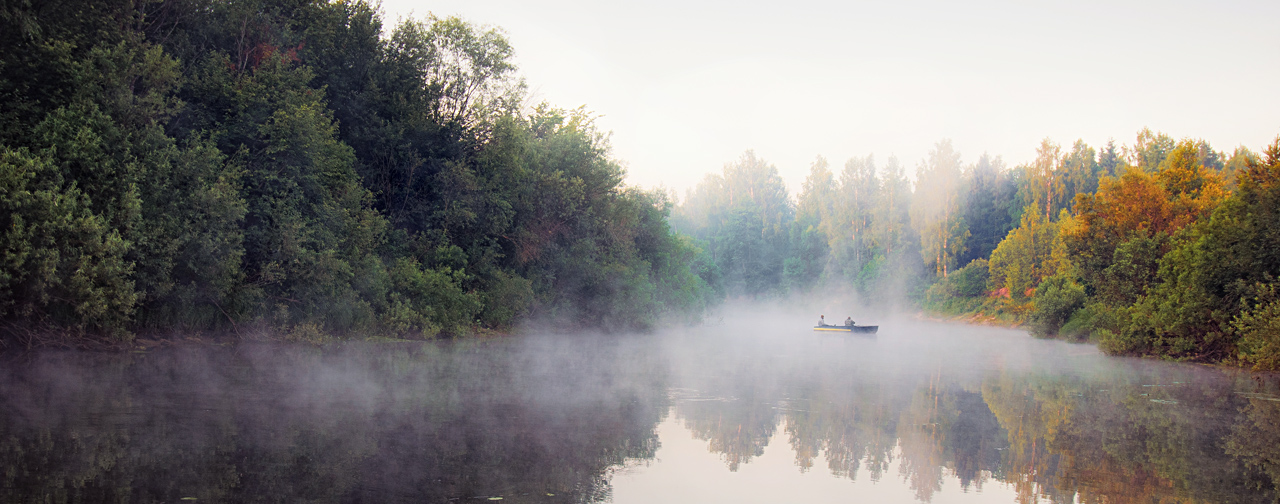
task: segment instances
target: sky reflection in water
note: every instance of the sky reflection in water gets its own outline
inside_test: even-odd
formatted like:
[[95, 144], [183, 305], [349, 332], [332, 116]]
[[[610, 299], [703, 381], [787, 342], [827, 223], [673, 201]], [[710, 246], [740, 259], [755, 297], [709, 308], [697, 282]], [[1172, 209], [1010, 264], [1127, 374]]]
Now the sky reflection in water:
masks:
[[1020, 331], [885, 319], [876, 338], [813, 333], [807, 316], [760, 310], [715, 324], [648, 336], [550, 336], [452, 343], [356, 345], [325, 349], [262, 345], [178, 348], [143, 354], [104, 355], [50, 352], [0, 356], [0, 501], [163, 502], [179, 501], [476, 502], [500, 497], [507, 502], [830, 502], [856, 500], [887, 502], [1142, 502], [1157, 501], [1256, 502], [1274, 499], [1274, 481], [1280, 480], [1280, 400], [1275, 377], [1190, 365], [1104, 357], [1092, 346], [1031, 339]]

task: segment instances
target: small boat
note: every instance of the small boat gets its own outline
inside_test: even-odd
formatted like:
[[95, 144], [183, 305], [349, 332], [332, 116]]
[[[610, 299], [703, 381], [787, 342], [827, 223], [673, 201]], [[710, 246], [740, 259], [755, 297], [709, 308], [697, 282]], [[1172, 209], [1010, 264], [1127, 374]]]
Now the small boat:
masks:
[[875, 334], [878, 330], [878, 326], [866, 326], [854, 325], [850, 326], [840, 325], [822, 325], [820, 326], [814, 326], [814, 331], [828, 331]]

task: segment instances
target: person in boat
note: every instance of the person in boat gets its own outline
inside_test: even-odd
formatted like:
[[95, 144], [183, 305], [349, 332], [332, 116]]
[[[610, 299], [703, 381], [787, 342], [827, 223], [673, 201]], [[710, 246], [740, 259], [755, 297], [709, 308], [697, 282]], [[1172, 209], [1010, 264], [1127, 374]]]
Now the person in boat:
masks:
[[845, 327], [850, 327], [854, 326], [854, 322], [852, 318], [848, 316], [844, 322]]
[[826, 326], [825, 322], [824, 315], [820, 315], [820, 317], [818, 325], [819, 327]]

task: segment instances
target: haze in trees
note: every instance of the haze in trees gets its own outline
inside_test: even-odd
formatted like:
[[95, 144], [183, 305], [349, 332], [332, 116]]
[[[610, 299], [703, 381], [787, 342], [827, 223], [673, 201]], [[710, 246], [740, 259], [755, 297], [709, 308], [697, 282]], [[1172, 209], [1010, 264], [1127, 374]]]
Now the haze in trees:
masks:
[[428, 336], [510, 326], [530, 317], [553, 317], [579, 326], [645, 328], [666, 314], [694, 317], [715, 298], [713, 269], [693, 243], [672, 233], [665, 219], [671, 207], [666, 195], [623, 186], [621, 167], [610, 158], [607, 139], [586, 111], [524, 106], [528, 95], [512, 61], [513, 50], [501, 31], [453, 18], [408, 19], [384, 33], [381, 15], [368, 2], [128, 2], [77, 0], [6, 6], [0, 60], [0, 176], [6, 238], [0, 285], [0, 312], [8, 339], [30, 344], [57, 332], [125, 342], [138, 332], [205, 331], [294, 337], [374, 335]]

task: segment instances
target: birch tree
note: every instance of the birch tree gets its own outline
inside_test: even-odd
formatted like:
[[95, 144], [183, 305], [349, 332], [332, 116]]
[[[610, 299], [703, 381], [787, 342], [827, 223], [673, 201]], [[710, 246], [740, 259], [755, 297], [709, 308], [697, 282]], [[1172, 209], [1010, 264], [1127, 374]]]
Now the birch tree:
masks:
[[919, 164], [911, 216], [912, 223], [921, 235], [922, 256], [926, 263], [933, 262], [937, 276], [946, 277], [956, 257], [964, 250], [965, 240], [969, 234], [962, 216], [958, 191], [961, 181], [960, 154], [955, 151], [950, 141], [944, 139], [936, 144], [929, 154], [927, 160]]

